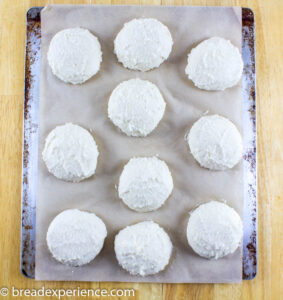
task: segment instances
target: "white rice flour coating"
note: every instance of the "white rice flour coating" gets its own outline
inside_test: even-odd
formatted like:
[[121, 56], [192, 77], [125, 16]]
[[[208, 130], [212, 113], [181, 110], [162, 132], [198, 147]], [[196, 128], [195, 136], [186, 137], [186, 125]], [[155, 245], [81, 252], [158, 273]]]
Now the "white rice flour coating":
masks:
[[43, 159], [50, 173], [59, 179], [66, 180], [64, 181], [78, 182], [91, 176], [95, 173], [99, 152], [95, 141], [92, 135], [86, 130], [80, 126], [69, 123], [59, 126], [52, 130], [48, 135], [45, 141], [45, 145], [42, 154]]
[[107, 235], [106, 227], [103, 221], [93, 213], [86, 212], [75, 209], [70, 209], [62, 212], [56, 216], [50, 224], [47, 233], [47, 245], [54, 258], [61, 263], [72, 266], [81, 266], [86, 264], [93, 260], [100, 252], [104, 244], [104, 241]]
[[170, 170], [165, 162], [155, 157], [136, 157], [138, 158], [133, 158], [125, 165], [120, 177], [118, 191], [119, 196], [130, 209], [140, 212], [147, 212], [155, 210], [161, 207], [170, 195], [173, 188], [173, 181]]
[[241, 219], [238, 213], [234, 209], [223, 203], [212, 201], [211, 202], [201, 205], [193, 211], [191, 212], [187, 227], [187, 235], [188, 243], [196, 253], [203, 257], [217, 259], [234, 252], [239, 246], [241, 242], [243, 234], [243, 227]]
[[189, 53], [188, 58], [188, 63], [185, 72], [198, 88], [206, 90], [223, 90], [232, 87], [238, 83], [241, 77], [243, 68], [243, 62], [239, 50], [228, 40], [218, 37], [213, 37], [202, 42]]
[[138, 19], [134, 19], [129, 22], [124, 24], [124, 26], [117, 36], [114, 42], [114, 51], [117, 56], [118, 60], [122, 63], [125, 68], [142, 71], [147, 71], [151, 69], [159, 67], [162, 62], [168, 58], [172, 49], [173, 41], [170, 32], [167, 27], [156, 19], [148, 18], [142, 18]]
[[113, 123], [129, 136], [143, 137], [146, 136], [154, 130], [164, 115], [166, 104], [157, 86], [148, 81], [139, 79], [132, 79], [130, 80], [124, 81], [117, 86], [113, 91], [110, 97], [108, 105], [108, 116]]
[[189, 133], [186, 137], [186, 139], [189, 145], [191, 153], [201, 166], [213, 170], [225, 170], [234, 167], [239, 162], [242, 157], [243, 148], [241, 135], [235, 125], [230, 121], [228, 119], [218, 115], [212, 115], [208, 116], [204, 116], [194, 123]]
[[80, 84], [86, 81], [99, 71], [102, 58], [101, 46], [97, 38], [86, 29], [78, 28], [70, 28], [58, 32], [51, 40], [47, 56], [49, 64], [52, 70], [53, 74], [63, 81], [69, 83], [76, 84]]
[[116, 257], [120, 265], [132, 275], [139, 275], [143, 276], [155, 274], [163, 270], [169, 262], [172, 251], [172, 243], [167, 233], [157, 224], [151, 221], [145, 221], [134, 225], [128, 226], [118, 233], [115, 238], [115, 249]]

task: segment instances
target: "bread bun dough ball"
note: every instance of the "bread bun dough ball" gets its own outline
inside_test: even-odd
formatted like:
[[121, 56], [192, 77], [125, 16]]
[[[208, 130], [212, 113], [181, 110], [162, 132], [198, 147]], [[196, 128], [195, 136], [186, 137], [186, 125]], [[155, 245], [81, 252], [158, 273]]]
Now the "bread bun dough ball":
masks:
[[188, 76], [198, 88], [206, 90], [216, 90], [214, 91], [223, 90], [235, 86], [239, 81], [241, 77], [243, 69], [243, 62], [239, 50], [228, 40], [218, 37], [213, 37], [202, 42], [192, 50], [188, 56], [188, 63], [185, 72]]
[[58, 32], [52, 39], [49, 46], [48, 55], [47, 53], [48, 62], [52, 70], [53, 74], [63, 81], [69, 83], [76, 84], [80, 84], [86, 81], [96, 74], [99, 71], [102, 58], [101, 46], [97, 38], [86, 29], [80, 28], [70, 28]]
[[126, 134], [129, 136], [144, 137], [151, 133], [157, 126], [164, 115], [166, 104], [157, 86], [148, 81], [139, 79], [133, 79], [124, 81], [117, 86], [113, 91], [110, 97], [108, 105], [108, 116], [112, 122]]
[[204, 116], [194, 123], [189, 133], [186, 138], [193, 156], [199, 163], [203, 167], [213, 170], [224, 170], [232, 168], [239, 162], [242, 157], [243, 148], [241, 135], [235, 125], [230, 121], [228, 119], [218, 115], [211, 115], [209, 116]]
[[129, 272], [132, 275], [138, 275], [145, 276], [155, 274], [163, 270], [169, 262], [172, 251], [172, 243], [167, 233], [157, 224], [151, 221], [145, 221], [134, 225], [128, 226], [120, 231], [115, 238], [115, 244], [114, 246], [117, 259], [122, 268]]
[[49, 172], [59, 179], [66, 180], [64, 181], [78, 182], [91, 176], [95, 173], [99, 152], [95, 141], [92, 135], [86, 129], [68, 122], [67, 124], [58, 126], [49, 133], [45, 141], [45, 145], [42, 154], [43, 159], [47, 167]]
[[238, 248], [241, 242], [243, 234], [243, 227], [241, 219], [238, 213], [234, 209], [223, 203], [215, 201], [208, 202], [210, 203], [203, 204], [191, 212], [187, 226], [187, 239], [189, 244], [196, 253], [203, 257], [217, 259], [232, 253]]
[[81, 266], [86, 264], [93, 260], [100, 252], [104, 244], [104, 241], [107, 235], [106, 227], [102, 220], [93, 213], [77, 210], [79, 209], [70, 209], [62, 212], [56, 216], [50, 224], [47, 233], [47, 244], [51, 253], [56, 260], [64, 264], [71, 266]]
[[147, 212], [156, 210], [162, 206], [170, 195], [173, 188], [173, 181], [170, 170], [165, 162], [155, 157], [137, 157], [131, 159], [124, 167], [120, 177], [118, 191], [119, 196], [126, 205], [131, 209], [140, 212]]
[[160, 66], [169, 56], [172, 49], [173, 41], [170, 32], [167, 27], [156, 19], [148, 18], [142, 18], [138, 19], [134, 19], [127, 23], [125, 23], [122, 29], [115, 38], [114, 45], [114, 51], [117, 56], [119, 62], [121, 62], [125, 68], [142, 71], [147, 71]]

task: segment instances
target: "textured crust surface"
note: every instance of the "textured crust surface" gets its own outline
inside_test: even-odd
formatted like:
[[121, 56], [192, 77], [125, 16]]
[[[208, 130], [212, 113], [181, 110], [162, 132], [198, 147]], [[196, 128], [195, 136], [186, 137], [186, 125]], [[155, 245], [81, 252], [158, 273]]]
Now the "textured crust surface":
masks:
[[119, 196], [128, 207], [136, 211], [145, 212], [154, 211], [162, 206], [170, 195], [173, 188], [173, 180], [169, 169], [165, 162], [155, 157], [136, 157], [138, 158], [133, 158], [125, 165], [120, 177], [118, 190]]
[[198, 88], [206, 90], [223, 90], [232, 87], [238, 83], [241, 77], [243, 68], [243, 62], [239, 50], [228, 40], [217, 37], [213, 37], [202, 42], [189, 53], [188, 58], [188, 63], [185, 72], [190, 80], [191, 79]]
[[234, 252], [239, 247], [243, 234], [243, 227], [241, 219], [237, 212], [234, 209], [223, 203], [215, 201], [213, 201], [201, 205], [192, 212], [189, 218], [187, 229], [187, 237], [189, 245], [193, 248], [193, 250], [201, 256], [207, 258], [212, 258], [217, 259]]
[[101, 46], [97, 38], [86, 29], [78, 28], [70, 28], [58, 32], [52, 39], [50, 43], [47, 56], [49, 64], [52, 70], [53, 74], [63, 81], [69, 83], [76, 84], [80, 84], [86, 81], [96, 74], [99, 71], [102, 58]]
[[169, 57], [172, 49], [173, 41], [170, 32], [167, 27], [156, 19], [146, 18], [142, 19], [134, 19], [124, 25], [122, 29], [118, 34], [114, 42], [114, 51], [117, 56], [118, 60], [122, 63], [125, 68], [142, 71], [147, 71], [151, 69], [159, 67], [161, 63]]
[[164, 115], [166, 104], [157, 86], [148, 81], [139, 79], [132, 79], [121, 83], [113, 90], [108, 103], [108, 116], [113, 123], [129, 136], [144, 137], [151, 133], [157, 126]]
[[243, 149], [242, 138], [238, 130], [234, 124], [226, 118], [218, 115], [213, 115], [209, 116], [204, 116], [194, 123], [189, 133], [186, 137], [186, 139], [190, 147], [191, 153], [201, 166], [213, 170], [225, 170], [234, 167], [239, 162], [242, 157]]
[[151, 221], [146, 221], [134, 225], [128, 226], [118, 233], [115, 238], [115, 249], [116, 257], [120, 265], [132, 275], [139, 275], [143, 276], [155, 274], [163, 270], [169, 262], [172, 251], [172, 243], [167, 233], [157, 224]]
[[66, 180], [64, 181], [78, 182], [91, 176], [95, 173], [99, 152], [95, 141], [91, 134], [85, 129], [77, 125], [66, 123], [68, 124], [58, 126], [49, 133], [45, 141], [45, 145], [42, 154], [43, 159], [50, 173], [59, 179]]
[[96, 257], [102, 249], [104, 242], [104, 240], [107, 235], [106, 227], [102, 220], [92, 213], [81, 211], [77, 209], [70, 209], [62, 212], [54, 218], [49, 227], [46, 238], [48, 247], [54, 258], [60, 262], [72, 266], [80, 266], [88, 263]]

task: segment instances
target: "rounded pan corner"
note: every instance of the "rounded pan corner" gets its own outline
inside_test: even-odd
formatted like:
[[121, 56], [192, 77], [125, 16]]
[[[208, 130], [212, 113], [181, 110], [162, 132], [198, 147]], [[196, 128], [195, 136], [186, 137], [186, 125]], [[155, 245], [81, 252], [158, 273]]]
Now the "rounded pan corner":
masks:
[[257, 276], [257, 269], [253, 274], [252, 273], [250, 277], [245, 279], [245, 280], [249, 281], [254, 280]]
[[254, 267], [252, 271], [251, 269], [249, 273], [243, 273], [243, 280], [246, 281], [250, 281], [255, 279], [257, 275], [258, 271], [257, 273], [258, 269], [257, 271], [257, 265], [254, 265]]
[[27, 10], [26, 14], [27, 18], [31, 17], [35, 12], [36, 11], [38, 7], [31, 7]]
[[242, 10], [245, 10], [246, 12], [249, 16], [250, 17], [254, 19], [255, 14], [254, 13], [253, 9], [252, 9], [248, 7], [242, 7]]
[[38, 20], [40, 17], [40, 12], [43, 8], [44, 7], [34, 6], [32, 7], [31, 7], [27, 10], [26, 15], [26, 20]]
[[34, 275], [33, 274], [29, 274], [26, 272], [27, 271], [23, 269], [21, 265], [21, 272], [23, 276], [29, 279], [34, 279]]

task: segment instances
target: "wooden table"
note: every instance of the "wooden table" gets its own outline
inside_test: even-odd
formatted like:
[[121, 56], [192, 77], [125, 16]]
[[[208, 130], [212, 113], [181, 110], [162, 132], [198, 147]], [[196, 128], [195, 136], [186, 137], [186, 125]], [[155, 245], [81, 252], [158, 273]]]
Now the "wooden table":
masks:
[[[282, 274], [282, 257], [281, 253], [283, 241], [282, 222], [282, 205], [283, 185], [280, 181], [283, 176], [282, 158], [283, 132], [282, 120], [283, 116], [283, 46], [283, 0], [199, 0], [184, 1], [176, 0], [144, 0], [122, 1], [100, 0], [96, 1], [88, 0], [53, 1], [35, 0], [0, 0], [0, 130], [0, 242], [0, 293], [2, 287], [31, 288], [39, 288], [43, 286], [53, 288], [107, 288], [108, 290], [122, 288], [135, 288], [135, 296], [122, 298], [147, 300], [152, 299], [192, 299], [223, 299], [227, 300], [250, 299], [283, 299]], [[42, 6], [52, 3], [91, 4], [121, 4], [188, 5], [238, 5], [252, 8], [255, 14], [256, 27], [257, 97], [258, 151], [258, 198], [259, 264], [257, 277], [251, 281], [245, 281], [241, 284], [138, 284], [116, 283], [37, 282], [24, 277], [20, 271], [20, 233], [22, 137], [25, 42], [25, 14], [30, 6]], [[118, 299], [118, 297], [100, 297], [104, 299]], [[6, 299], [12, 298], [11, 293]], [[77, 296], [70, 299], [79, 299]]]

